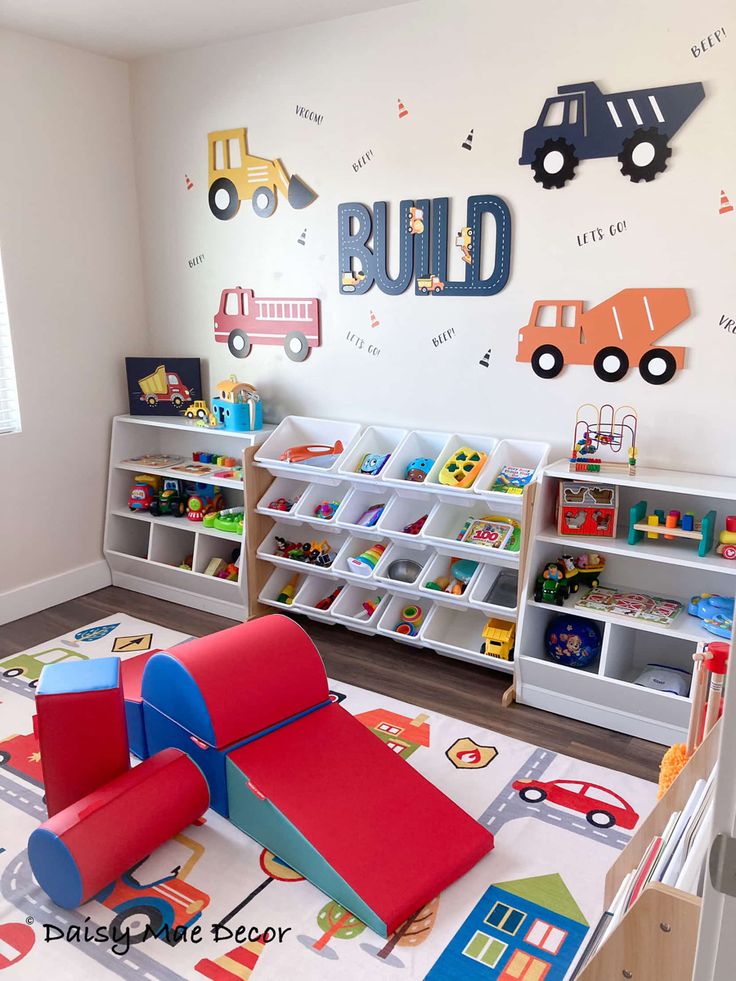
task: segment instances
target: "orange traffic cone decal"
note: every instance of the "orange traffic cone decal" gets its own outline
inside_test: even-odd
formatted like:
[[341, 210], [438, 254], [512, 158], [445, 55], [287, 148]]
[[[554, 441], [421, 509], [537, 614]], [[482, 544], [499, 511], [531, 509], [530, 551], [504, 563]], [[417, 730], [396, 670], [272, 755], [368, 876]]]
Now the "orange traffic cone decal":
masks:
[[193, 183], [186, 173], [185, 175], [185, 179], [186, 189], [190, 190], [194, 187]]
[[398, 115], [399, 119], [400, 119], [408, 115], [408, 110], [402, 101], [398, 98]]
[[729, 199], [724, 190], [721, 190], [720, 195], [720, 201], [719, 214], [723, 214], [734, 211], [734, 209], [729, 200]]
[[213, 960], [205, 957], [196, 964], [195, 970], [212, 981], [247, 981], [255, 968], [265, 945], [263, 939], [259, 939], [234, 948], [225, 954]]
[[370, 310], [370, 324], [371, 328], [376, 328], [380, 326], [380, 323], [377, 318], [373, 310]]

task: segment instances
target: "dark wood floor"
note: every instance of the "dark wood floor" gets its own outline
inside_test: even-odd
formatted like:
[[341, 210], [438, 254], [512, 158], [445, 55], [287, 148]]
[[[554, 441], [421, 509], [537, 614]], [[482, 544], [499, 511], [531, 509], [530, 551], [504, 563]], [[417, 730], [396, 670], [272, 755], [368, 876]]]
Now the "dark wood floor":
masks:
[[[388, 695], [569, 755], [655, 781], [664, 747], [518, 704], [504, 710], [499, 701], [510, 680], [508, 675], [436, 655], [429, 651], [414, 651], [381, 636], [368, 637], [337, 626], [325, 626], [300, 617], [321, 652], [331, 678]], [[233, 626], [233, 621], [118, 588], [109, 587], [0, 627], [0, 657], [8, 656], [118, 611], [197, 636]]]

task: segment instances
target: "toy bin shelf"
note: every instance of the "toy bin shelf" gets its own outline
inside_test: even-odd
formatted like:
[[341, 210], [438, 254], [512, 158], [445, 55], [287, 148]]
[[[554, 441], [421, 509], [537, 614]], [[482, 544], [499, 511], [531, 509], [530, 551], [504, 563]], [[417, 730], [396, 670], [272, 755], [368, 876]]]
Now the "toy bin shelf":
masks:
[[[292, 575], [298, 570], [305, 574], [288, 611], [330, 623], [340, 623], [366, 633], [377, 632], [414, 647], [433, 648], [454, 657], [509, 672], [513, 665], [480, 654], [482, 629], [490, 615], [513, 621], [517, 609], [483, 601], [502, 569], [519, 570], [526, 536], [522, 534], [520, 551], [501, 551], [456, 540], [468, 517], [483, 518], [491, 514], [513, 516], [524, 529], [530, 523], [538, 476], [518, 495], [494, 495], [492, 501], [469, 488], [458, 489], [430, 481], [414, 482], [405, 480], [408, 463], [419, 457], [435, 460], [435, 474], [455, 451], [465, 445], [488, 454], [484, 466], [492, 466], [488, 487], [501, 465], [539, 467], [546, 460], [547, 444], [478, 435], [456, 434], [298, 417], [287, 417], [261, 446], [248, 453], [246, 479], [246, 526], [252, 527], [249, 571], [257, 579], [262, 606], [250, 605], [253, 616], [273, 606], [285, 578], [263, 568], [266, 563]], [[292, 541], [325, 538], [339, 551], [329, 568], [306, 566], [277, 554], [273, 538], [277, 534]], [[473, 559], [479, 566], [462, 596], [457, 597], [423, 588], [430, 574], [445, 575], [451, 557]], [[344, 444], [343, 454], [312, 464], [289, 464], [279, 458], [287, 448], [304, 444], [333, 445], [338, 438]], [[396, 634], [394, 613], [412, 604], [422, 607], [421, 629], [414, 635]], [[379, 543], [387, 547], [368, 576], [359, 575], [347, 561]], [[387, 567], [397, 558], [416, 561], [422, 569], [412, 583], [388, 579]], [[368, 622], [356, 616], [355, 599], [365, 593], [383, 594], [382, 607]], [[365, 454], [391, 454], [378, 475], [372, 477], [355, 473]], [[441, 636], [442, 614], [458, 614], [458, 638], [467, 633], [467, 645], [453, 643]], [[267, 504], [298, 487], [300, 498], [290, 515], [274, 513]], [[334, 518], [325, 522], [314, 517], [314, 508], [323, 500], [340, 502]], [[366, 528], [356, 522], [371, 505], [385, 505], [376, 525]], [[340, 597], [328, 611], [318, 610], [315, 605], [341, 586]], [[424, 518], [423, 527], [414, 535], [404, 530]], [[435, 630], [425, 639], [431, 612]], [[269, 472], [277, 479], [269, 486], [266, 482]], [[474, 593], [474, 586], [482, 580], [483, 590]], [[486, 471], [479, 467], [476, 483]]]
[[[647, 662], [692, 671], [692, 656], [697, 646], [717, 639], [698, 618], [687, 614], [689, 598], [702, 592], [732, 597], [736, 563], [709, 551], [699, 557], [696, 542], [683, 538], [649, 540], [646, 536], [634, 544], [628, 543], [630, 509], [643, 499], [650, 502], [652, 510], [692, 512], [699, 518], [714, 511], [716, 536], [727, 515], [735, 512], [736, 479], [638, 467], [634, 477], [624, 473], [571, 473], [566, 461], [559, 461], [544, 469], [537, 496], [523, 584], [517, 644], [516, 695], [520, 702], [665, 745], [686, 740], [690, 699], [636, 685], [634, 681]], [[603, 633], [602, 654], [594, 671], [562, 666], [548, 659], [543, 648], [546, 624], [561, 608], [534, 600], [535, 581], [547, 563], [556, 561], [563, 552], [575, 557], [592, 550], [606, 559], [599, 585], [619, 592], [680, 602], [682, 610], [667, 622], [577, 606], [590, 590], [587, 583], [563, 602], [565, 615], [599, 623]], [[614, 537], [559, 535], [555, 518], [559, 484], [567, 480], [619, 487], [618, 525]]]
[[[360, 437], [344, 455], [338, 470], [341, 476], [352, 480], [370, 485], [379, 482], [383, 471], [390, 461], [393, 454], [407, 434], [406, 430], [379, 426], [369, 426]], [[378, 474], [367, 474], [359, 471], [365, 457], [372, 456], [386, 456], [390, 456]]]
[[[287, 416], [266, 439], [255, 454], [256, 461], [275, 475], [302, 476], [314, 482], [335, 483], [340, 480], [338, 471], [343, 461], [359, 438], [362, 428], [359, 424], [299, 416]], [[334, 447], [339, 441], [343, 449], [333, 454], [316, 456], [306, 460], [292, 463], [281, 459], [282, 454], [294, 447]]]
[[435, 605], [420, 631], [421, 638], [425, 645], [446, 656], [476, 663], [488, 668], [510, 673], [514, 670], [513, 661], [507, 661], [481, 653], [481, 647], [483, 642], [482, 633], [487, 621], [487, 616], [479, 611], [453, 609], [439, 605]]
[[186, 555], [220, 555], [229, 560], [232, 549], [245, 544], [244, 536], [205, 527], [184, 517], [153, 516], [146, 512], [131, 512], [126, 505], [135, 474], [144, 473], [221, 486], [228, 507], [242, 506], [243, 500], [243, 481], [206, 475], [191, 475], [170, 468], [152, 469], [128, 460], [147, 454], [167, 453], [191, 461], [194, 452], [208, 452], [235, 458], [241, 466], [244, 450], [267, 438], [274, 429], [270, 425], [251, 433], [206, 429], [177, 418], [118, 416], [113, 420], [112, 429], [104, 546], [105, 557], [111, 569], [112, 584], [240, 621], [246, 616], [247, 596], [247, 577], [242, 570], [238, 583], [200, 574], [196, 562], [194, 572], [177, 568]]

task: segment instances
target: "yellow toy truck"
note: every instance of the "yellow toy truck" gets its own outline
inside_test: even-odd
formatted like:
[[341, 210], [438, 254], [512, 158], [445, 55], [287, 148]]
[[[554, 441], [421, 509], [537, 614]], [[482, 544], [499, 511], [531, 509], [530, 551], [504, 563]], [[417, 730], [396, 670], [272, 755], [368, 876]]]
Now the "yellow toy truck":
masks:
[[483, 642], [480, 648], [480, 653], [506, 661], [513, 660], [516, 627], [515, 623], [496, 618], [489, 618], [482, 632]]

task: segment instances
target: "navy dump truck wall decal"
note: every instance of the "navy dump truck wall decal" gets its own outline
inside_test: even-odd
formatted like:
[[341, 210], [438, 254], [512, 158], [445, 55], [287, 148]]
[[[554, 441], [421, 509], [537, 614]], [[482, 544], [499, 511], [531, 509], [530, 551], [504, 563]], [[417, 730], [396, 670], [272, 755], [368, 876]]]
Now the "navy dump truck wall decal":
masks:
[[593, 82], [558, 86], [557, 95], [546, 99], [536, 125], [524, 132], [520, 165], [531, 165], [535, 180], [546, 189], [561, 188], [573, 177], [580, 160], [616, 156], [621, 165], [621, 172], [634, 182], [651, 181], [666, 168], [671, 152], [669, 141], [705, 97], [703, 85], [698, 82], [606, 94]]

